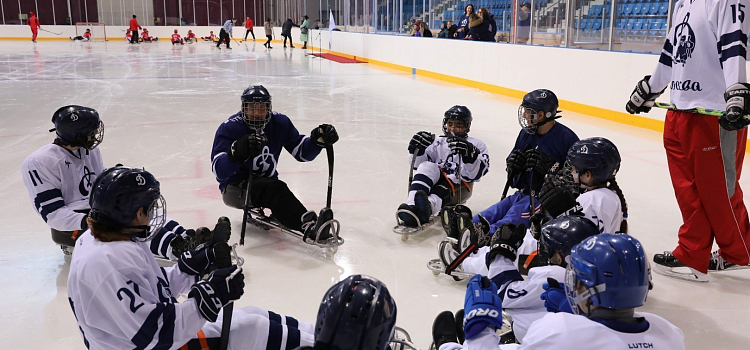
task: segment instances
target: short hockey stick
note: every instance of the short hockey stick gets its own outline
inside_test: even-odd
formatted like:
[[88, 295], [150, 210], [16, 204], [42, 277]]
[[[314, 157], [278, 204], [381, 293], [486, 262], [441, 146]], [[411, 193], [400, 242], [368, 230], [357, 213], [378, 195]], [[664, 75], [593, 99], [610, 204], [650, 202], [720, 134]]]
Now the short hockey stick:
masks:
[[[226, 242], [227, 238], [214, 236], [213, 240], [216, 242], [213, 246], [216, 262], [218, 268], [227, 268], [232, 266], [231, 257], [231, 252], [232, 250]], [[226, 350], [228, 347], [228, 339], [232, 321], [233, 309], [234, 302], [232, 302], [222, 308], [223, 312], [221, 333], [220, 340], [220, 350]], [[238, 269], [241, 264], [238, 260]]]
[[45, 29], [39, 28], [39, 30], [50, 33], [56, 35], [61, 35], [62, 33], [63, 32], [57, 33], [53, 32]]
[[[254, 164], [251, 164], [248, 176], [246, 188], [245, 193], [244, 205], [243, 210], [243, 219], [241, 227], [240, 244], [244, 246], [244, 237], [245, 239], [247, 221], [250, 203], [250, 191], [253, 178], [253, 172]], [[252, 160], [251, 163], [255, 163]]]
[[409, 180], [407, 188], [407, 193], [410, 192], [410, 189], [413, 178], [414, 164], [415, 166], [417, 156], [416, 153], [412, 154], [412, 160], [410, 165]]
[[[721, 117], [726, 112], [722, 110], [716, 110], [696, 107], [694, 108], [681, 111], [683, 111], [706, 115]], [[678, 110], [674, 104], [663, 103], [659, 102], [655, 102], [654, 107], [671, 110]], [[749, 116], [745, 116], [746, 119]]]
[[329, 210], [331, 208], [332, 194], [333, 171], [334, 167], [334, 154], [332, 145], [326, 145], [326, 151], [329, 171], [328, 180], [327, 197], [326, 206]]

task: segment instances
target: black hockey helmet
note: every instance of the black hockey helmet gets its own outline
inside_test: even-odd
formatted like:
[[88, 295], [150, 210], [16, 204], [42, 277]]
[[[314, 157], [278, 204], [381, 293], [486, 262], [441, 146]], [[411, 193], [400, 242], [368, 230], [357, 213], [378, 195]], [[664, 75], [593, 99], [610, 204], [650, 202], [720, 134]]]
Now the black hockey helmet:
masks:
[[72, 146], [83, 147], [89, 150], [93, 150], [103, 141], [104, 133], [104, 127], [97, 111], [91, 108], [74, 105], [70, 105], [59, 108], [53, 115], [52, 120], [55, 127], [49, 131], [55, 131], [57, 138], [61, 144]]
[[363, 275], [353, 275], [331, 287], [324, 296], [319, 309], [315, 329], [315, 349], [342, 350], [385, 350], [394, 332], [396, 321], [396, 304], [384, 283], [372, 277]]
[[589, 237], [600, 233], [598, 227], [590, 220], [584, 217], [575, 215], [563, 216], [551, 220], [544, 224], [541, 228], [539, 243], [540, 252], [543, 252], [546, 257], [550, 257], [555, 251], [560, 251], [565, 256], [569, 256], [572, 247]]
[[574, 166], [580, 175], [587, 170], [591, 172], [594, 178], [596, 184], [605, 183], [614, 178], [619, 170], [621, 162], [621, 157], [617, 148], [612, 142], [605, 138], [599, 137], [593, 137], [575, 142], [568, 151], [566, 160], [567, 164]]
[[[557, 113], [562, 112], [558, 110], [559, 105], [557, 97], [552, 91], [545, 89], [537, 89], [526, 94], [523, 99], [518, 111], [518, 120], [521, 127], [529, 134], [535, 134], [539, 126], [543, 125], [552, 120], [560, 118]], [[539, 112], [544, 112], [544, 118], [539, 118]]]
[[[272, 97], [266, 88], [259, 84], [249, 86], [249, 87], [244, 90], [241, 97], [242, 105], [242, 115], [245, 122], [251, 129], [262, 130], [269, 121], [272, 115]], [[264, 120], [253, 120], [247, 113], [247, 111], [252, 109], [259, 108], [261, 104], [265, 104], [266, 111]]]
[[[90, 210], [89, 217], [106, 225], [123, 228], [140, 228], [144, 230], [133, 236], [132, 240], [143, 241], [149, 241], [163, 226], [166, 219], [166, 204], [160, 193], [160, 185], [153, 175], [142, 169], [122, 167], [113, 167], [106, 170], [99, 175], [94, 182], [89, 199]], [[150, 221], [149, 225], [133, 226], [131, 224], [139, 208], [143, 208], [149, 217]]]
[[455, 105], [447, 110], [444, 115], [443, 124], [443, 131], [446, 136], [452, 136], [448, 134], [447, 127], [447, 123], [450, 119], [463, 121], [465, 126], [465, 131], [463, 135], [456, 135], [454, 136], [467, 137], [468, 133], [469, 133], [472, 120], [473, 120], [471, 112], [466, 106]]

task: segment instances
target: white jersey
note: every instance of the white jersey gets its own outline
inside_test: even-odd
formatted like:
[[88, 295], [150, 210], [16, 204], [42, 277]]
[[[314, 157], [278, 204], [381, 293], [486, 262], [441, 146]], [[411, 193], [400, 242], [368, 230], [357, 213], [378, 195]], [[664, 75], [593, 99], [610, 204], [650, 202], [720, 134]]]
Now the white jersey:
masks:
[[21, 166], [21, 173], [31, 201], [36, 211], [51, 228], [61, 231], [73, 231], [82, 229], [82, 221], [86, 214], [75, 212], [89, 209], [89, 194], [95, 178], [105, 169], [99, 149], [89, 150], [81, 148], [76, 151], [71, 151], [61, 146], [52, 143], [41, 147], [26, 158]]
[[516, 268], [516, 262], [502, 256], [497, 256], [489, 267], [489, 278], [498, 286], [499, 294], [503, 301], [503, 310], [513, 318], [512, 329], [517, 339], [523, 341], [529, 327], [533, 322], [543, 317], [548, 313], [540, 296], [544, 292], [543, 285], [549, 277], [559, 281], [565, 281], [565, 269], [559, 266], [543, 266], [531, 268], [525, 281]]
[[[456, 175], [458, 156], [452, 153], [447, 141], [448, 138], [443, 136], [437, 136], [431, 145], [426, 148], [425, 153], [417, 158], [414, 164], [415, 171], [421, 162], [427, 161], [435, 163], [443, 170], [454, 183], [458, 182]], [[481, 177], [487, 173], [489, 169], [489, 156], [486, 145], [481, 141], [472, 137], [467, 137], [467, 141], [474, 145], [479, 150], [479, 154], [475, 163], [465, 163], [462, 159], [461, 170], [461, 179], [468, 182], [472, 182], [479, 181]], [[413, 154], [409, 154], [409, 163], [411, 163]]]
[[658, 64], [649, 81], [652, 91], [660, 91], [666, 87], [671, 87], [670, 100], [679, 109], [689, 109], [697, 107], [720, 110], [724, 110], [726, 106], [723, 95], [727, 87], [735, 83], [746, 82], [746, 55], [747, 35], [750, 30], [750, 19], [746, 18], [750, 7], [750, 0], [678, 0], [672, 18], [672, 24], [662, 51]]
[[617, 194], [613, 191], [607, 188], [597, 188], [599, 189], [590, 190], [578, 196], [577, 200], [583, 209], [584, 216], [597, 225], [600, 233], [614, 233], [619, 232], [623, 217], [621, 202]]
[[[216, 338], [220, 336], [222, 325], [222, 313], [216, 323], [209, 323], [201, 316], [193, 299], [178, 303], [174, 297], [186, 294], [195, 281], [195, 277], [182, 273], [177, 265], [167, 268], [160, 268], [148, 248], [148, 243], [125, 241], [101, 243], [87, 231], [77, 240], [71, 263], [67, 289], [70, 303], [76, 318], [84, 342], [89, 349], [177, 349], [189, 342], [201, 338]], [[229, 349], [256, 349], [279, 350], [301, 346], [312, 346], [314, 339], [312, 324], [254, 307], [245, 307], [234, 310], [229, 340]]]

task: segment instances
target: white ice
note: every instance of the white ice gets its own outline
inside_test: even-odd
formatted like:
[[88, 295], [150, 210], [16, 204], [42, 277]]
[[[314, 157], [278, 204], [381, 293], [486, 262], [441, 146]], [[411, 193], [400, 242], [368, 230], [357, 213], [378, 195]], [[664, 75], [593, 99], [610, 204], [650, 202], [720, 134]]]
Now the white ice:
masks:
[[[239, 250], [246, 261], [246, 290], [238, 305], [256, 305], [314, 322], [321, 297], [330, 285], [354, 273], [370, 274], [386, 282], [398, 305], [398, 324], [409, 331], [419, 348], [428, 348], [432, 321], [440, 311], [462, 308], [466, 282], [455, 282], [447, 276], [434, 277], [424, 265], [436, 255], [436, 245], [445, 235], [438, 226], [403, 243], [392, 231], [395, 210], [406, 197], [408, 168], [406, 150], [409, 137], [420, 129], [440, 133], [443, 111], [455, 104], [467, 105], [475, 115], [471, 134], [488, 144], [492, 161], [489, 174], [477, 185], [468, 206], [478, 211], [499, 200], [505, 181], [504, 160], [518, 134], [517, 113], [518, 100], [365, 64], [343, 64], [307, 57], [302, 49], [282, 49], [280, 42], [269, 52], [259, 43], [234, 44], [234, 50], [218, 50], [205, 43], [174, 47], [165, 42], [130, 46], [122, 42], [96, 43], [46, 42], [5, 42], [0, 45], [0, 149], [0, 189], [4, 199], [0, 205], [0, 274], [5, 278], [0, 295], [0, 348], [20, 347], [27, 349], [83, 349], [83, 343], [67, 300], [66, 285], [68, 266], [59, 248], [50, 240], [50, 231], [31, 205], [19, 170], [24, 157], [55, 138], [48, 131], [53, 111], [66, 104], [77, 104], [97, 108], [105, 124], [105, 142], [100, 146], [107, 167], [118, 163], [147, 169], [160, 179], [170, 215], [187, 227], [212, 226], [221, 214], [234, 221], [232, 242], [238, 242], [242, 212], [223, 206], [211, 169], [209, 156], [215, 130], [222, 121], [239, 110], [241, 90], [253, 82], [263, 83], [272, 93], [274, 110], [287, 114], [301, 132], [307, 133], [320, 123], [334, 123], [342, 138], [335, 146], [333, 208], [347, 242], [333, 258], [325, 258], [320, 251], [280, 232], [261, 232], [250, 227], [246, 245]], [[616, 142], [624, 158], [618, 180], [629, 202], [630, 232], [642, 241], [650, 255], [675, 248], [681, 218], [673, 193], [659, 133], [563, 111], [561, 121], [583, 137], [604, 136]], [[688, 349], [746, 349], [750, 343], [747, 323], [750, 318], [750, 270], [712, 274], [709, 284], [697, 284], [654, 275], [654, 287], [643, 310], [660, 314], [684, 330]], [[298, 163], [285, 152], [280, 161], [280, 176], [309, 208], [318, 210], [325, 204], [327, 168], [324, 152], [312, 163]], [[545, 88], [544, 73], [528, 76]], [[748, 189], [748, 176], [740, 182]]]

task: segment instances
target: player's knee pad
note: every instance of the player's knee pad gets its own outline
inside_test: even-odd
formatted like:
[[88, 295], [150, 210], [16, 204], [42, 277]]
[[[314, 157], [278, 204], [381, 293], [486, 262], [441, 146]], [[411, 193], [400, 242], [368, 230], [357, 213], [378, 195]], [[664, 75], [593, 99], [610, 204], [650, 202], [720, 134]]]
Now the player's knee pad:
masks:
[[244, 208], [245, 200], [244, 198], [245, 194], [245, 189], [237, 184], [227, 184], [222, 193], [222, 199], [225, 204], [226, 205], [233, 208], [242, 209]]

